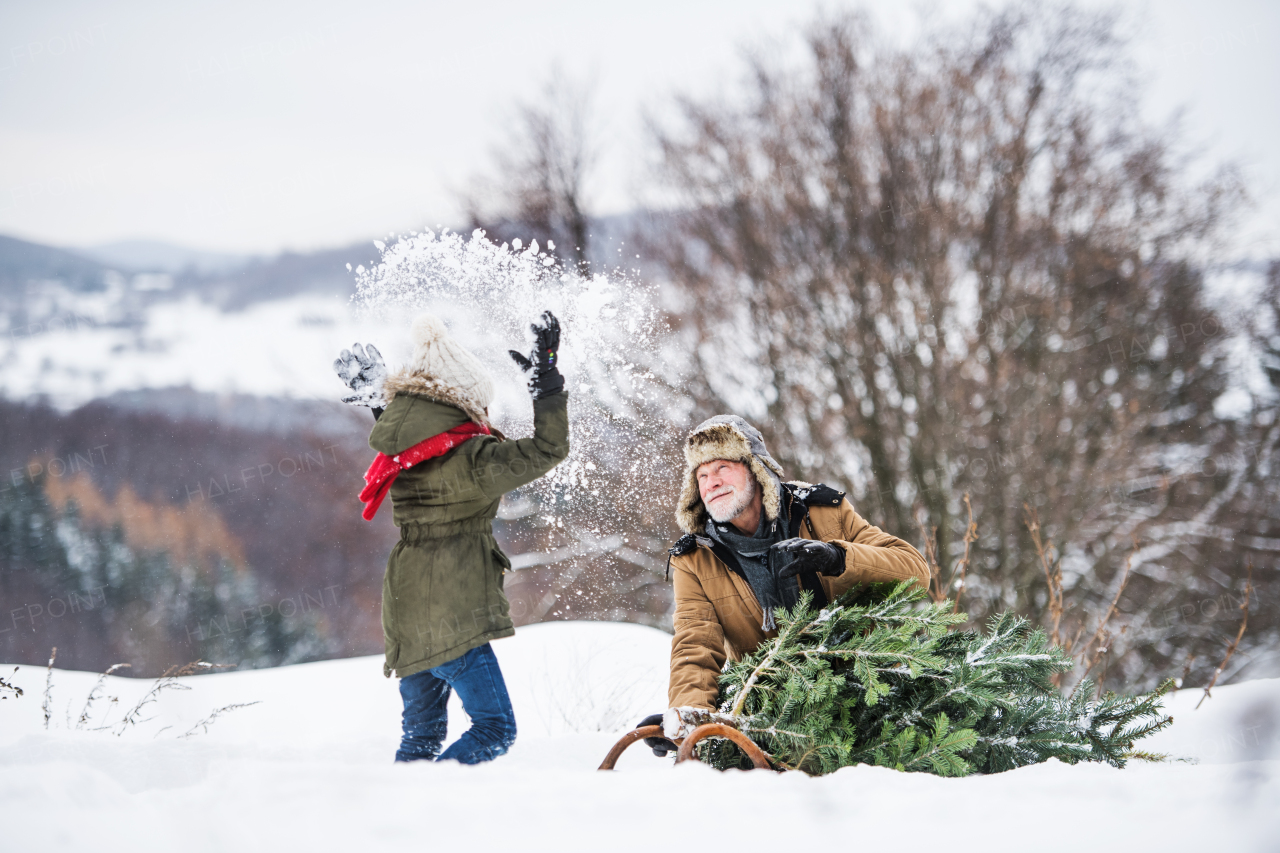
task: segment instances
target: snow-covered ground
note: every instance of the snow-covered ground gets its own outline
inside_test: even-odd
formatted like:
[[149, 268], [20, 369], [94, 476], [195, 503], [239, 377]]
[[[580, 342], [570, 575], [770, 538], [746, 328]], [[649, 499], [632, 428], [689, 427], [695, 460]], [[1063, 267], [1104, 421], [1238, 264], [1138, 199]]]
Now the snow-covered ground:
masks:
[[[0, 850], [211, 850], [517, 850], [812, 849], [811, 844], [863, 850], [1229, 850], [1233, 853], [1280, 850], [1280, 679], [1219, 687], [1198, 711], [1199, 691], [1182, 691], [1167, 704], [1177, 722], [1145, 745], [1196, 762], [1133, 763], [1126, 770], [1050, 763], [993, 776], [950, 780], [859, 765], [822, 778], [754, 771], [721, 773], [693, 763], [675, 768], [638, 745], [626, 753], [613, 774], [594, 770], [615, 738], [644, 715], [664, 708], [668, 635], [643, 626], [603, 623], [552, 623], [521, 628], [516, 637], [493, 644], [508, 679], [521, 733], [510, 754], [488, 765], [392, 764], [401, 707], [395, 681], [382, 678], [379, 658], [358, 658], [188, 679], [191, 690], [164, 692], [144, 722], [120, 735], [86, 729], [118, 719], [153, 683], [112, 677], [95, 708], [86, 728], [74, 728], [96, 674], [53, 670], [51, 727], [45, 732], [41, 708], [47, 673], [43, 667], [0, 668], [26, 695], [0, 703]], [[206, 731], [182, 737], [217, 707], [256, 701], [216, 719]], [[453, 708], [451, 738], [466, 720]]]

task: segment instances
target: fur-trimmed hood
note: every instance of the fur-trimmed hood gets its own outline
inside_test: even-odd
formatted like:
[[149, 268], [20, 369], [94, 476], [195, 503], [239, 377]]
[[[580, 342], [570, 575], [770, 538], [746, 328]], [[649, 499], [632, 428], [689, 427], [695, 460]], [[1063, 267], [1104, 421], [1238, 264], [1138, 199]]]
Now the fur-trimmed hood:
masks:
[[409, 363], [385, 379], [383, 390], [388, 404], [398, 394], [416, 395], [459, 408], [474, 422], [489, 426], [487, 410], [494, 396], [493, 384], [489, 373], [477, 358], [458, 343], [449, 333], [441, 320], [430, 314], [422, 314], [414, 320], [411, 330], [413, 353]]
[[686, 462], [685, 475], [676, 512], [676, 520], [682, 531], [688, 534], [700, 532], [704, 526], [708, 515], [697, 485], [696, 469], [706, 462], [719, 459], [746, 463], [761, 490], [763, 507], [766, 517], [772, 521], [778, 517], [781, 504], [781, 479], [784, 473], [778, 462], [769, 454], [761, 433], [737, 415], [717, 415], [697, 426], [686, 439], [684, 450]]
[[407, 394], [422, 397], [460, 409], [475, 423], [487, 426], [491, 426], [486, 413], [487, 406], [481, 407], [476, 397], [464, 393], [459, 388], [420, 373], [415, 372], [409, 367], [405, 367], [386, 378], [384, 385], [384, 395], [388, 404], [399, 394]]

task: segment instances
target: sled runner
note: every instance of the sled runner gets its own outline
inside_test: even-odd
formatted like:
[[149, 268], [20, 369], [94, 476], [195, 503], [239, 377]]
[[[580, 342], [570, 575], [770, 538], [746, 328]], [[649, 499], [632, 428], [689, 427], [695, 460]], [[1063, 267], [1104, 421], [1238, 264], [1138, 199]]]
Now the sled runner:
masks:
[[[752, 761], [755, 769], [771, 769], [770, 762], [761, 749], [743, 733], [725, 723], [709, 723], [697, 727], [685, 738], [678, 738], [674, 741], [679, 747], [676, 764], [694, 758], [694, 748], [698, 742], [707, 737], [720, 737], [727, 738], [744, 751]], [[662, 726], [658, 725], [651, 725], [635, 729], [624, 735], [610, 750], [598, 770], [613, 770], [617, 761], [625, 750], [634, 743], [647, 737], [664, 736]]]

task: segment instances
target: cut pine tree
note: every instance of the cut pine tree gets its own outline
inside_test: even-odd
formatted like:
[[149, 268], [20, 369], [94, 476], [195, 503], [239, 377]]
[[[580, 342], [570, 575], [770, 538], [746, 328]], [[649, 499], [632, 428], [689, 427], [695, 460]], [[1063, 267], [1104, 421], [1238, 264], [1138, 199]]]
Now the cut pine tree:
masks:
[[[998, 772], [1055, 758], [1063, 762], [1100, 761], [1122, 768], [1136, 741], [1173, 722], [1161, 713], [1160, 700], [1171, 682], [1146, 695], [1126, 696], [1109, 693], [1095, 700], [1093, 684], [1086, 679], [1065, 697], [1052, 682], [1054, 674], [1071, 670], [1072, 659], [1023, 619], [1008, 613], [992, 619], [986, 632], [951, 630], [968, 617], [950, 612], [950, 603], [925, 603], [926, 591], [910, 583], [873, 585], [850, 593], [828, 608], [813, 613], [807, 594], [792, 611], [777, 613], [778, 635], [726, 669], [720, 680], [722, 702], [718, 719], [729, 719], [765, 751], [777, 767], [816, 775], [863, 763], [948, 776]], [[700, 759], [717, 767], [750, 767], [744, 755], [727, 740], [707, 740], [698, 745]]]

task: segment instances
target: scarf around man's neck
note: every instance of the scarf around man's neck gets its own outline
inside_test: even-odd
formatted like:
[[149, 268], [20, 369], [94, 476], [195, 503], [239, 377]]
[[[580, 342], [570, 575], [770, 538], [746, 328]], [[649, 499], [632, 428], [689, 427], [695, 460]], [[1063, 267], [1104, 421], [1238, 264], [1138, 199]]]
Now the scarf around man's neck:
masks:
[[717, 523], [708, 516], [706, 530], [709, 536], [734, 552], [744, 573], [764, 612], [762, 629], [767, 631], [777, 628], [772, 610], [779, 607], [789, 609], [799, 601], [799, 585], [793, 578], [780, 583], [769, 563], [769, 550], [772, 545], [786, 539], [787, 521], [785, 503], [780, 508], [780, 517], [770, 522], [763, 510], [755, 535], [745, 536], [730, 522]]

